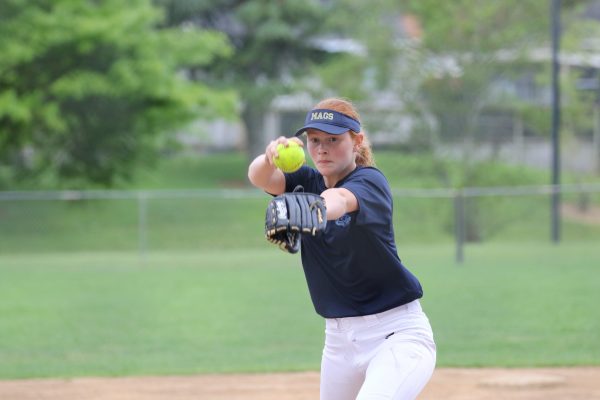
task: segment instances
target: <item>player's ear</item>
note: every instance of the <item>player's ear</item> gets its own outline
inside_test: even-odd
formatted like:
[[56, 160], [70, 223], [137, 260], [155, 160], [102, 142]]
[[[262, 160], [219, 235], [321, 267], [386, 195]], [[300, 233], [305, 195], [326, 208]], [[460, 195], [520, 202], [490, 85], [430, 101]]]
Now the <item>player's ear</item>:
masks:
[[364, 139], [364, 134], [361, 132], [362, 133], [354, 134], [352, 136], [354, 143], [354, 151], [358, 151]]

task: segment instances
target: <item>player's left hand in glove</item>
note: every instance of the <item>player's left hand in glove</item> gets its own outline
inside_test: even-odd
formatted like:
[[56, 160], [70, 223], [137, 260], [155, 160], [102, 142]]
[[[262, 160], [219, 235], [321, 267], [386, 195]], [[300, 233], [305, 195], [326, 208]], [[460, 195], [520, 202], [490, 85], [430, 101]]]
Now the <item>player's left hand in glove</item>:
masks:
[[279, 246], [281, 249], [290, 253], [295, 253], [299, 250], [301, 235], [306, 235], [317, 236], [326, 228], [326, 209], [324, 203], [324, 199], [320, 196], [313, 193], [296, 192], [285, 193], [272, 199], [267, 206], [265, 224], [265, 233], [267, 240]]

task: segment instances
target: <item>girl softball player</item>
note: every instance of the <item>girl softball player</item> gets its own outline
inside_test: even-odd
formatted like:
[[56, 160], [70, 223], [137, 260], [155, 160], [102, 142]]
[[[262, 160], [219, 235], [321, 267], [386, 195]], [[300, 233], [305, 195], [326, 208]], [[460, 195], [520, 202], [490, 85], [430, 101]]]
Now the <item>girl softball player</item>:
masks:
[[[386, 178], [374, 165], [370, 145], [362, 130], [358, 113], [351, 103], [342, 99], [332, 98], [321, 101], [307, 114], [305, 125], [291, 138], [280, 137], [267, 145], [265, 152], [251, 162], [248, 173], [251, 184], [273, 195], [291, 192], [298, 185], [302, 185], [305, 191], [322, 195], [327, 211], [327, 226], [322, 236], [302, 238], [301, 259], [309, 290], [316, 312], [325, 318], [325, 341], [321, 364], [321, 400], [415, 399], [429, 380], [435, 367], [436, 349], [430, 324], [419, 303], [423, 293], [420, 282], [402, 263], [397, 253], [392, 222], [392, 195]], [[285, 174], [275, 167], [273, 160], [277, 155], [277, 144], [293, 141], [303, 144], [297, 136], [306, 134], [308, 151], [317, 169], [305, 165], [293, 173]]]

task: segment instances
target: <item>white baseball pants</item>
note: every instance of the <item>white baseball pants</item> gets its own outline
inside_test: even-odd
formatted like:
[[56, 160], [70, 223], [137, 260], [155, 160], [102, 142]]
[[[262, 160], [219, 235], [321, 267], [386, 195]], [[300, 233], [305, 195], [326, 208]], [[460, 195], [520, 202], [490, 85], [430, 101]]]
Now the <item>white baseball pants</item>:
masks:
[[428, 382], [434, 370], [436, 359], [436, 349], [429, 320], [423, 312], [419, 300], [378, 314], [356, 317], [326, 319], [326, 334], [321, 366], [321, 400], [395, 400], [415, 399]]

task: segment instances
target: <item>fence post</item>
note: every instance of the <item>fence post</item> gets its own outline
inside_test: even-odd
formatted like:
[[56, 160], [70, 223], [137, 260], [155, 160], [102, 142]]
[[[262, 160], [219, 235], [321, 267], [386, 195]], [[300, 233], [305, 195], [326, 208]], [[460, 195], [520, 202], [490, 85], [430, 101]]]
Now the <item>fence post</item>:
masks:
[[600, 105], [596, 105], [594, 108], [594, 113], [593, 136], [593, 152], [594, 168], [594, 172], [600, 173]]
[[455, 242], [456, 246], [455, 251], [455, 259], [458, 264], [462, 264], [464, 260], [464, 251], [465, 231], [464, 208], [464, 194], [462, 189], [460, 189], [455, 192], [454, 197], [454, 216], [455, 238]]
[[138, 250], [143, 264], [146, 260], [147, 250], [147, 196], [145, 192], [141, 191], [137, 195], [138, 205]]

